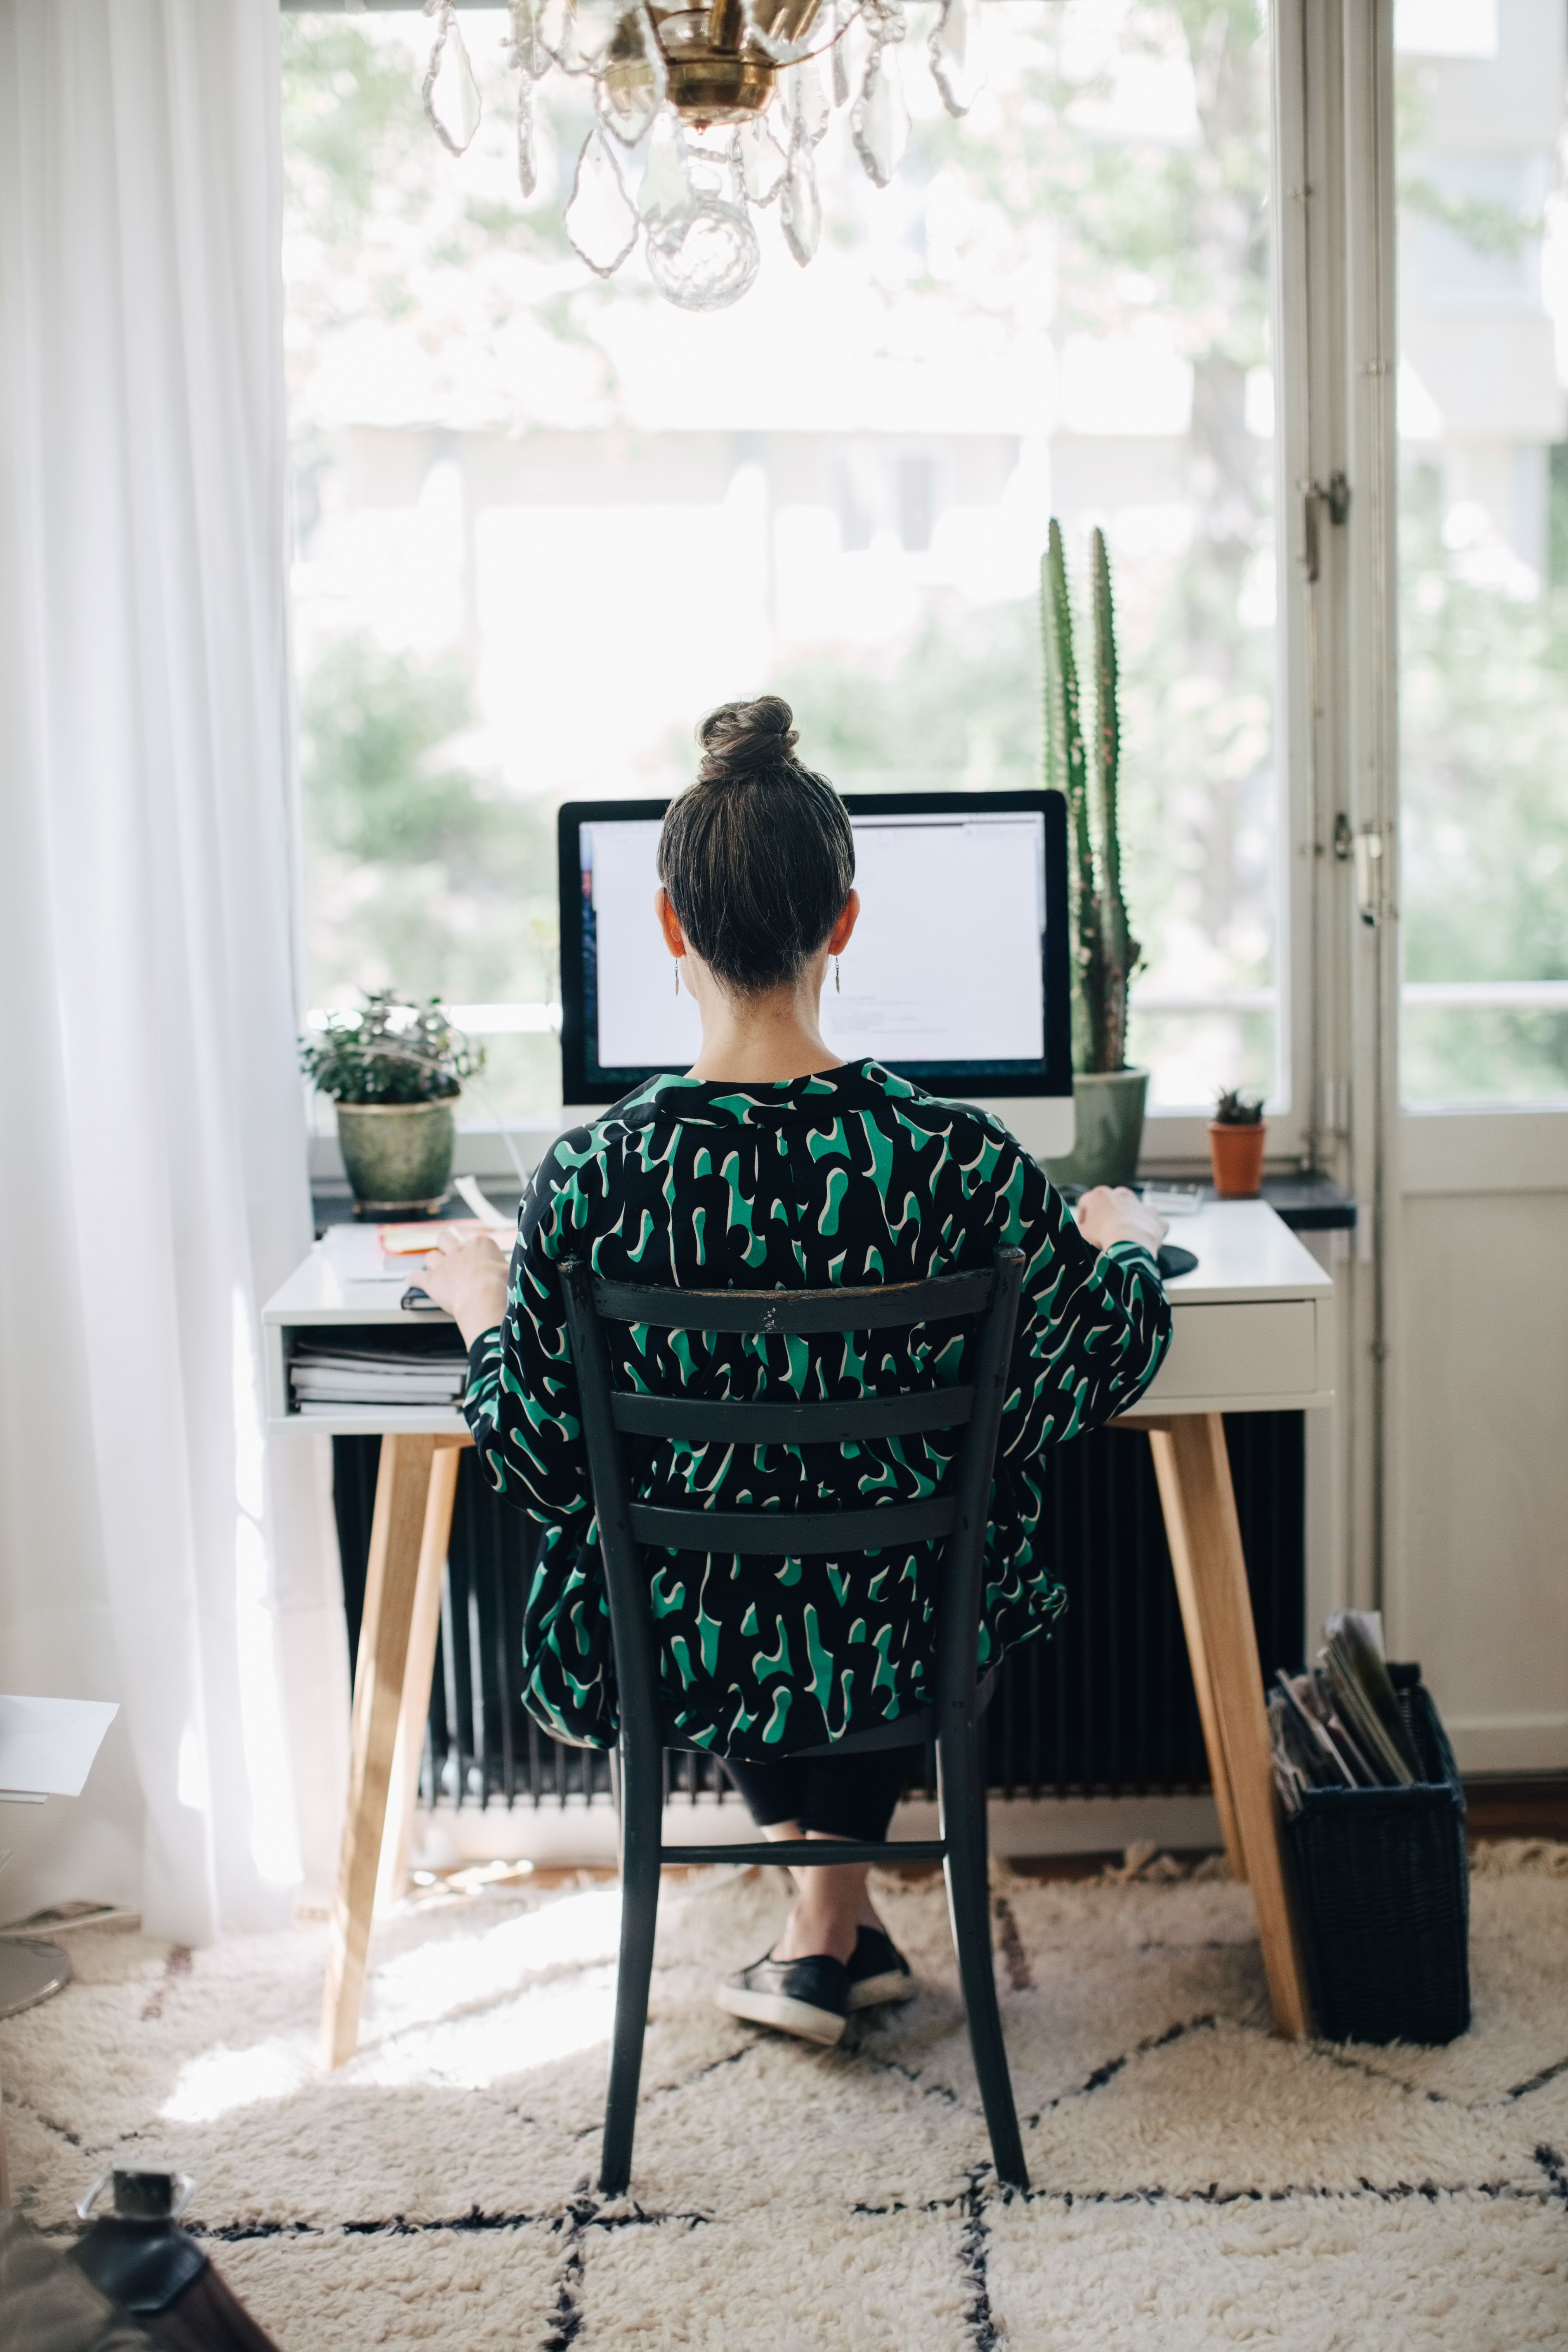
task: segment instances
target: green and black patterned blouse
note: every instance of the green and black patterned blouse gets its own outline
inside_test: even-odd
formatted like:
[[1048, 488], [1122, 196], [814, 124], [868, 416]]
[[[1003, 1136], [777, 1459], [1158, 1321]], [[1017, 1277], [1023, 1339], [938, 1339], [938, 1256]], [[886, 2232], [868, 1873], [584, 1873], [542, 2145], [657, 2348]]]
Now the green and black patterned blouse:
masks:
[[[904, 1282], [986, 1265], [1001, 1244], [1026, 1251], [1023, 1297], [992, 1498], [981, 1657], [984, 1665], [1053, 1622], [1067, 1598], [1041, 1550], [1042, 1453], [1128, 1407], [1152, 1378], [1169, 1341], [1170, 1316], [1151, 1256], [1127, 1243], [1097, 1255], [1039, 1169], [998, 1123], [971, 1108], [931, 1098], [869, 1060], [792, 1082], [743, 1087], [661, 1076], [552, 1147], [522, 1200], [505, 1322], [475, 1340], [465, 1409], [491, 1485], [545, 1528], [524, 1616], [524, 1701], [542, 1725], [574, 1742], [612, 1744], [616, 1727], [612, 1644], [559, 1277], [559, 1261], [585, 1254], [596, 1275], [623, 1281], [763, 1289]], [[926, 1704], [940, 1547], [785, 1560], [671, 1551], [648, 1557], [663, 1695], [684, 1734], [718, 1752], [763, 1759], [836, 1738]], [[616, 1385], [745, 1401], [852, 1398], [919, 1381], [961, 1382], [971, 1335], [950, 1323], [906, 1334], [754, 1337], [605, 1326]], [[960, 1432], [851, 1445], [694, 1446], [629, 1436], [622, 1441], [636, 1495], [660, 1506], [807, 1509], [929, 1496], [937, 1488]]]

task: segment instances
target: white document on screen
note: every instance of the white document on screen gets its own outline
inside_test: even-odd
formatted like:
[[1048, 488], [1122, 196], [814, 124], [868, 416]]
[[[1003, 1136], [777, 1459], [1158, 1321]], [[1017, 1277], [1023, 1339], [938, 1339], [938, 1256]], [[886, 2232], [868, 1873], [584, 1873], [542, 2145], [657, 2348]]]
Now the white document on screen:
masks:
[[695, 1003], [684, 987], [678, 998], [674, 992], [674, 967], [656, 919], [657, 851], [662, 821], [595, 824], [583, 830], [592, 865], [597, 967], [597, 1046], [599, 1065], [607, 1070], [691, 1065], [700, 1049], [700, 1025]]
[[1044, 1051], [1042, 968], [1043, 824], [1037, 815], [1016, 818], [900, 818], [855, 822], [857, 883], [862, 908], [856, 931], [840, 961], [841, 993], [829, 979], [821, 1001], [823, 1037], [848, 1059], [869, 1054], [887, 1063], [916, 1066], [948, 1061], [1039, 1060]]
[[[860, 920], [841, 961], [841, 993], [829, 979], [822, 999], [823, 1036], [847, 1059], [868, 1055], [907, 1066], [950, 1061], [1039, 1060], [1045, 1051], [1040, 947], [1043, 925], [1043, 824], [1038, 815], [933, 816], [857, 819], [854, 824]], [[592, 864], [597, 965], [597, 1059], [605, 1069], [690, 1065], [700, 1048], [696, 1004], [685, 990], [676, 998], [669, 958], [654, 915], [659, 821], [584, 825], [584, 847]]]

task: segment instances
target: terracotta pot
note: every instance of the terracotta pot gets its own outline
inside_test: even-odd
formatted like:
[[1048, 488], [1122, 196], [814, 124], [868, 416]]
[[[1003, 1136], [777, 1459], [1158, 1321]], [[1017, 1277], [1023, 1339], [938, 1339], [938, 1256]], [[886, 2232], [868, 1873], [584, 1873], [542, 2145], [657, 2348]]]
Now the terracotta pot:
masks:
[[1220, 1198], [1255, 1198], [1260, 1193], [1267, 1122], [1259, 1121], [1245, 1124], [1211, 1121], [1208, 1128], [1215, 1189]]

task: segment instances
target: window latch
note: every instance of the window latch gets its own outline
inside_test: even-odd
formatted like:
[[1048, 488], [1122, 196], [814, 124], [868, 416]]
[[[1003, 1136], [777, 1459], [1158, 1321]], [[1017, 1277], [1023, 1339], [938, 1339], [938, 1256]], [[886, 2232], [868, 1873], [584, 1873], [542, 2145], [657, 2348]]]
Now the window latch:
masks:
[[1363, 923], [1373, 928], [1378, 927], [1382, 915], [1382, 865], [1384, 850], [1384, 835], [1368, 824], [1353, 836], [1353, 855], [1356, 899], [1358, 911]]
[[1331, 525], [1341, 528], [1347, 521], [1352, 494], [1345, 472], [1337, 469], [1330, 478], [1326, 485], [1309, 480], [1303, 490], [1304, 543], [1303, 562], [1305, 577], [1309, 584], [1319, 580], [1321, 568], [1319, 525], [1320, 508], [1326, 510]]

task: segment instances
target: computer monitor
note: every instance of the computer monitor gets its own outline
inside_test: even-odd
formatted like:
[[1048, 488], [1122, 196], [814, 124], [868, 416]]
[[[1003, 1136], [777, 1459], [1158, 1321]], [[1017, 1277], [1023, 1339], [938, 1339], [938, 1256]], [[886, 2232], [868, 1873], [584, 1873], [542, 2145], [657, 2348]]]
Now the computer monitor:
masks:
[[[823, 991], [823, 1036], [847, 1059], [868, 1055], [931, 1092], [990, 1105], [1037, 1155], [1066, 1153], [1073, 1141], [1068, 981], [1066, 805], [1058, 792], [845, 794], [855, 839], [860, 919], [841, 961], [841, 988]], [[657, 1072], [688, 1069], [700, 1048], [698, 1010], [688, 991], [674, 992], [671, 963], [656, 919], [657, 846], [667, 802], [629, 800], [568, 803], [559, 812], [563, 1102], [584, 1109], [615, 1100]]]

